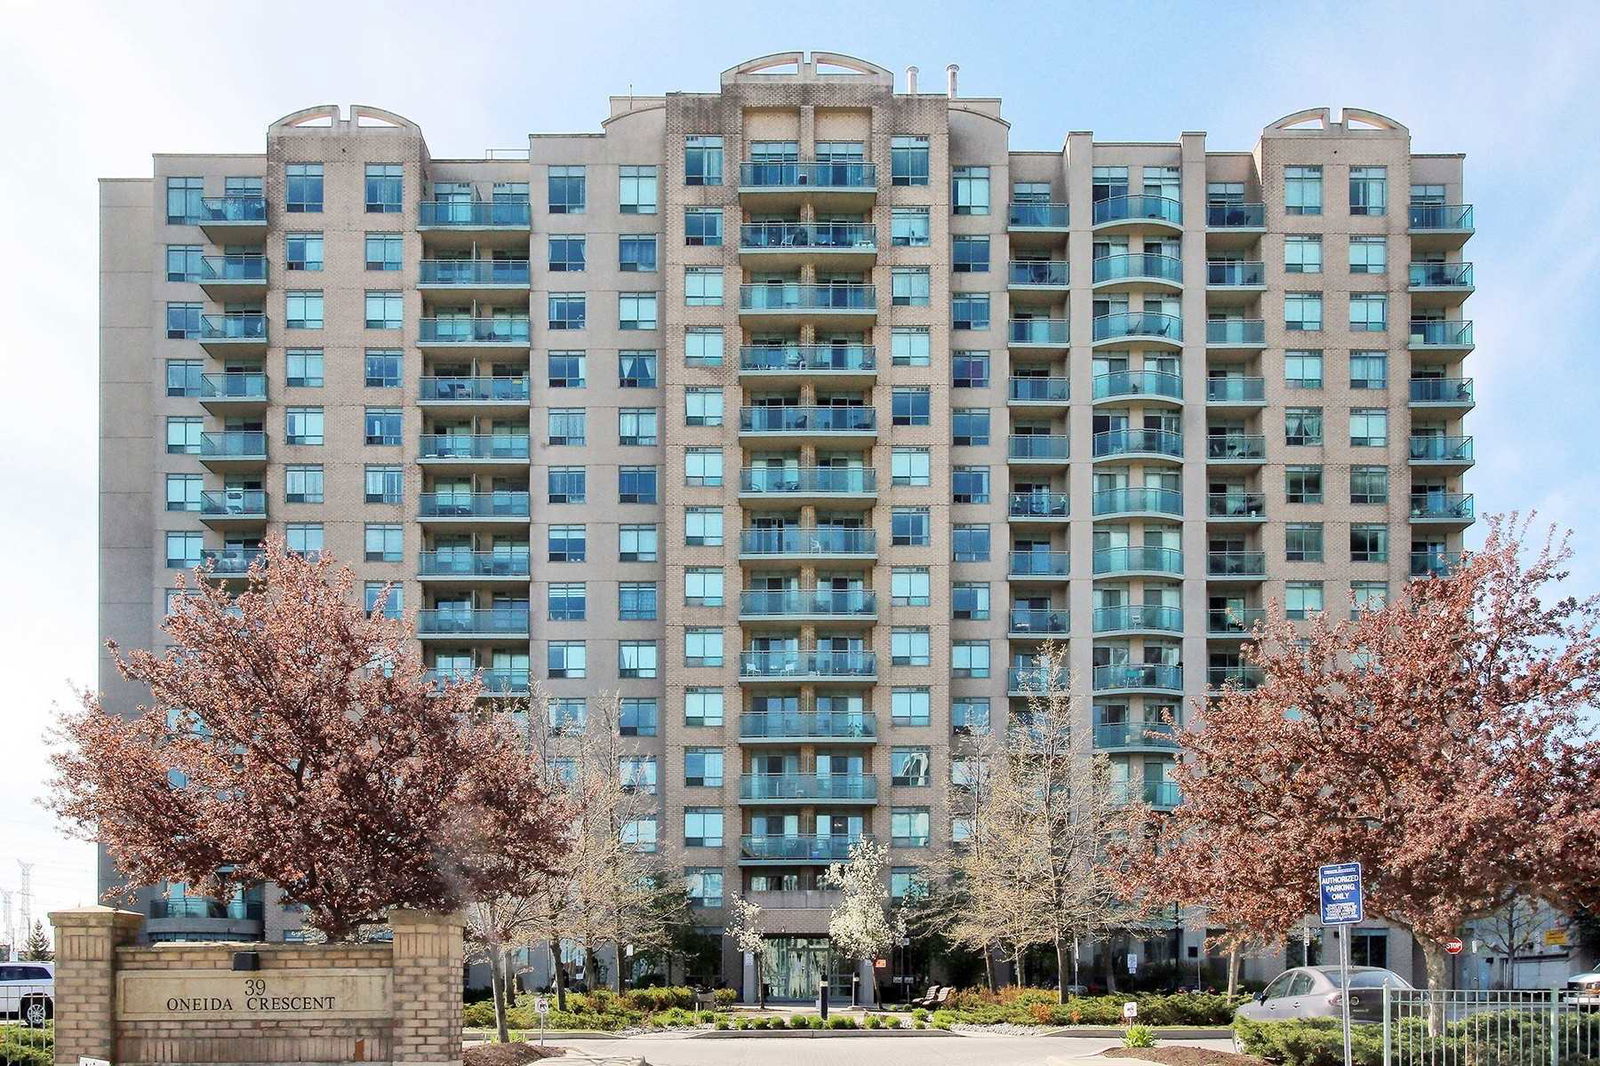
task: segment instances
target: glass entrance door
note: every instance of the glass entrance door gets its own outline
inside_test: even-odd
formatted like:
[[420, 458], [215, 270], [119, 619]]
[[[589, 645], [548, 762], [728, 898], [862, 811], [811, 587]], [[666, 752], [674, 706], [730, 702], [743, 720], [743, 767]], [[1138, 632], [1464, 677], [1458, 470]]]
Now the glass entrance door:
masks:
[[835, 958], [826, 936], [766, 937], [762, 960], [762, 980], [769, 987], [769, 999], [802, 1002], [815, 1001], [821, 980], [828, 979], [830, 987], [830, 1002], [849, 998], [851, 969], [847, 960]]

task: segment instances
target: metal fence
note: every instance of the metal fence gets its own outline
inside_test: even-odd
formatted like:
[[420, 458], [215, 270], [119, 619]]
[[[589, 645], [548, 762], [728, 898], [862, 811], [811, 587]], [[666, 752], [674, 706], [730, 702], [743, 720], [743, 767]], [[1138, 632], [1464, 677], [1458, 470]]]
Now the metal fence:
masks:
[[[0, 980], [0, 1066], [47, 1066], [53, 1060], [53, 989], [51, 984], [14, 980]], [[0, 966], [0, 977], [8, 967]]]
[[1600, 1001], [1568, 991], [1413, 990], [1385, 988], [1383, 1001], [1382, 1066], [1590, 1066], [1600, 1060]]

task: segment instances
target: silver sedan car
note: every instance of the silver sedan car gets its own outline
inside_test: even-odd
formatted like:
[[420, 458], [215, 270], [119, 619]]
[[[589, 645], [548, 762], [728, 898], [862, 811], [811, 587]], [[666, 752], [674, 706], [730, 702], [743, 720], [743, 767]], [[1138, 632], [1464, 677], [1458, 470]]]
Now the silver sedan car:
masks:
[[[1289, 969], [1272, 981], [1251, 1002], [1241, 1005], [1236, 1012], [1237, 1016], [1253, 1021], [1269, 1021], [1342, 1016], [1340, 969], [1336, 966], [1312, 966]], [[1391, 971], [1380, 967], [1351, 966], [1349, 979], [1351, 1016], [1356, 1022], [1381, 1022], [1382, 988], [1411, 989], [1409, 983]]]

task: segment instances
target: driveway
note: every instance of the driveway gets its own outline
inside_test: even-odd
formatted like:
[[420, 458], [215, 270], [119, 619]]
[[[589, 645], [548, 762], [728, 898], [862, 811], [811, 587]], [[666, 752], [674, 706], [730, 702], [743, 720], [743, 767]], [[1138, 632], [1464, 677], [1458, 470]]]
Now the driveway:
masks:
[[[766, 1037], [699, 1039], [682, 1036], [640, 1037], [620, 1040], [590, 1039], [566, 1041], [553, 1037], [548, 1042], [571, 1047], [574, 1054], [600, 1058], [616, 1056], [619, 1061], [643, 1059], [648, 1066], [787, 1066], [802, 1063], [806, 1066], [876, 1066], [914, 1060], [918, 1066], [1087, 1066], [1085, 1060], [1121, 1042], [1109, 1038], [1002, 1036], [897, 1037], [889, 1034], [833, 1037]], [[1231, 1039], [1181, 1040], [1163, 1042], [1232, 1051]]]

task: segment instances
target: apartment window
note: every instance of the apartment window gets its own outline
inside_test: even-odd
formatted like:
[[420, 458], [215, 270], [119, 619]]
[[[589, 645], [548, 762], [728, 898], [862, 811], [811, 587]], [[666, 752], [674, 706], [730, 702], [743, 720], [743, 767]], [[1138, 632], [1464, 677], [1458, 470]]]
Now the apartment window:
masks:
[[959, 582], [952, 586], [952, 615], [956, 618], [966, 620], [988, 620], [991, 615], [991, 595], [988, 583], [970, 582]]
[[724, 278], [722, 268], [700, 267], [685, 267], [685, 306], [693, 307], [708, 306], [722, 306], [724, 298]]
[[1320, 445], [1323, 441], [1323, 426], [1322, 407], [1292, 407], [1285, 410], [1285, 441], [1287, 445]]
[[1351, 491], [1349, 500], [1353, 504], [1381, 504], [1388, 502], [1388, 468], [1383, 466], [1363, 465], [1353, 465], [1350, 470]]
[[583, 272], [586, 266], [586, 240], [584, 236], [563, 235], [548, 237], [548, 269], [553, 272]]
[[371, 504], [396, 504], [401, 502], [403, 489], [403, 470], [400, 466], [380, 465], [369, 465], [364, 468], [364, 502]]
[[653, 641], [630, 641], [619, 641], [618, 677], [629, 679], [654, 679], [658, 676], [659, 664], [659, 646]]
[[286, 293], [286, 327], [293, 329], [322, 329], [324, 324], [323, 293], [319, 290], [298, 290]]
[[685, 208], [685, 245], [700, 247], [720, 247], [723, 243], [723, 212], [721, 208], [698, 207]]
[[928, 306], [930, 299], [931, 285], [929, 269], [924, 267], [911, 267], [907, 268], [893, 268], [891, 272], [892, 304], [900, 306]]
[[178, 245], [167, 245], [166, 250], [166, 280], [170, 282], [193, 282], [199, 280], [202, 267], [203, 250], [201, 246]]
[[724, 871], [718, 868], [691, 867], [685, 869], [685, 889], [691, 906], [709, 908], [721, 908], [724, 904]]
[[1285, 352], [1285, 382], [1289, 388], [1312, 389], [1321, 389], [1323, 385], [1323, 352], [1314, 350], [1290, 350]]
[[653, 524], [638, 524], [619, 526], [619, 562], [655, 562], [658, 557], [658, 530]]
[[987, 466], [955, 466], [952, 471], [952, 498], [955, 503], [981, 504], [990, 502], [990, 472]]
[[191, 224], [201, 218], [203, 213], [204, 179], [199, 177], [167, 177], [166, 182], [166, 218], [168, 225], [180, 225]]
[[396, 291], [366, 291], [365, 296], [365, 326], [369, 329], [400, 329], [403, 321], [403, 294]]
[[988, 409], [975, 408], [955, 409], [952, 413], [952, 445], [957, 446], [984, 446], [990, 443], [990, 413]]
[[166, 395], [170, 397], [195, 397], [200, 395], [202, 381], [203, 365], [199, 360], [167, 360], [165, 365], [166, 373]]
[[365, 169], [365, 205], [367, 213], [400, 213], [403, 209], [403, 167], [399, 164], [366, 164]]
[[931, 362], [931, 332], [925, 327], [896, 327], [891, 330], [891, 363], [897, 366], [929, 366]]
[[547, 641], [547, 675], [553, 679], [581, 679], [586, 677], [586, 644], [581, 641]]
[[724, 336], [720, 329], [712, 327], [691, 327], [685, 330], [685, 366], [720, 367], [724, 361]]
[[930, 424], [931, 416], [931, 390], [926, 387], [896, 387], [892, 394], [892, 421], [894, 425], [915, 426], [926, 426]]
[[168, 474], [165, 479], [166, 489], [166, 510], [178, 512], [188, 511], [197, 512], [201, 509], [203, 484], [203, 476], [196, 474]]
[[585, 388], [586, 355], [580, 351], [551, 351], [547, 357], [547, 382], [550, 388]]
[[202, 535], [198, 532], [166, 532], [165, 540], [166, 567], [172, 569], [192, 569], [201, 565], [202, 557]]
[[324, 548], [324, 526], [320, 523], [290, 523], [285, 528], [285, 541], [287, 550], [304, 557], [316, 558]]
[[902, 247], [924, 247], [929, 245], [931, 240], [930, 211], [925, 207], [897, 207], [891, 209], [891, 245]]
[[724, 720], [724, 695], [721, 689], [705, 688], [689, 688], [685, 690], [684, 725], [691, 727], [720, 727]]
[[323, 165], [319, 163], [288, 163], [285, 169], [286, 192], [285, 197], [285, 211], [292, 213], [322, 213], [324, 202], [324, 184]]
[[547, 414], [548, 444], [552, 446], [580, 446], [586, 444], [586, 411], [581, 408], [560, 408], [549, 410]]
[[1380, 332], [1387, 329], [1387, 293], [1351, 293], [1349, 306], [1350, 330], [1358, 332]]
[[619, 330], [652, 330], [657, 328], [657, 295], [653, 293], [621, 293], [618, 298], [619, 306]]
[[397, 524], [370, 524], [365, 525], [364, 546], [364, 560], [368, 562], [400, 562], [403, 558], [403, 527]]
[[1353, 581], [1351, 584], [1353, 612], [1380, 610], [1386, 605], [1388, 598], [1388, 583], [1383, 581]]
[[166, 420], [167, 453], [172, 454], [199, 454], [201, 447], [201, 440], [203, 433], [203, 419], [195, 416], [169, 416]]
[[586, 179], [585, 168], [581, 166], [550, 166], [547, 175], [548, 210], [552, 214], [575, 214], [584, 212], [586, 205]]
[[585, 730], [587, 722], [587, 707], [585, 698], [550, 698], [547, 705], [548, 723], [553, 732], [559, 734], [580, 734]]
[[1385, 274], [1387, 269], [1387, 247], [1386, 238], [1382, 236], [1351, 236], [1349, 243], [1349, 269], [1352, 274]]
[[324, 270], [324, 238], [322, 232], [291, 232], [286, 235], [285, 244], [285, 256], [286, 268], [291, 271], [317, 272]]
[[893, 688], [891, 695], [891, 720], [894, 725], [905, 726], [928, 726], [931, 720], [931, 702], [930, 693], [927, 688]]
[[957, 524], [952, 527], [952, 537], [953, 559], [957, 562], [985, 562], [989, 560], [991, 552], [991, 533], [989, 525], [977, 524]]
[[1285, 467], [1285, 480], [1286, 502], [1293, 503], [1318, 504], [1323, 503], [1323, 473], [1321, 465], [1293, 465]]
[[724, 636], [721, 628], [702, 628], [690, 627], [685, 629], [685, 667], [721, 668], [724, 664]]
[[653, 446], [658, 443], [658, 412], [652, 408], [624, 408], [619, 410], [619, 446]]
[[1292, 215], [1320, 215], [1322, 211], [1322, 166], [1287, 166], [1284, 171], [1285, 199], [1286, 213]]
[[289, 465], [285, 472], [285, 500], [290, 503], [324, 503], [324, 471], [322, 465]]
[[985, 273], [990, 271], [990, 244], [988, 236], [957, 236], [952, 239], [952, 271], [959, 273]]
[[1349, 192], [1350, 214], [1355, 215], [1385, 215], [1387, 204], [1387, 177], [1386, 166], [1352, 166], [1349, 171]]
[[[403, 588], [390, 582], [370, 581], [364, 583], [364, 608], [369, 615], [382, 604], [382, 616], [389, 619], [398, 619], [403, 617]], [[471, 676], [469, 669], [465, 676]]]
[[628, 621], [654, 621], [658, 615], [658, 588], [654, 582], [621, 582], [618, 588], [619, 620]]
[[365, 353], [364, 366], [364, 385], [369, 388], [400, 388], [404, 354], [398, 349], [367, 349]]
[[1323, 585], [1320, 581], [1292, 581], [1285, 584], [1285, 614], [1291, 619], [1305, 619], [1324, 610]]
[[586, 562], [586, 531], [584, 525], [551, 525], [547, 533], [548, 557], [549, 562]]
[[654, 388], [658, 383], [657, 354], [653, 351], [647, 350], [626, 350], [619, 353], [619, 386], [627, 388]]
[[924, 487], [931, 485], [931, 455], [929, 449], [897, 447], [891, 451], [891, 474], [892, 484], [899, 486]]
[[924, 747], [896, 747], [891, 749], [890, 764], [892, 785], [902, 787], [928, 787], [931, 781], [929, 748]]
[[973, 351], [967, 350], [952, 353], [952, 388], [987, 388], [990, 383], [990, 359], [988, 351]]
[[891, 159], [891, 184], [895, 186], [928, 186], [930, 174], [930, 143], [928, 137], [906, 136], [891, 137], [890, 153]]
[[619, 470], [619, 502], [626, 504], [654, 504], [658, 502], [658, 469], [654, 466], [621, 466]]
[[1317, 274], [1322, 273], [1322, 239], [1320, 235], [1292, 235], [1285, 238], [1284, 252], [1286, 273]]
[[896, 606], [929, 606], [931, 602], [931, 583], [929, 570], [925, 567], [894, 567], [891, 574], [891, 603]]
[[324, 441], [324, 413], [322, 407], [291, 407], [286, 410], [286, 443], [298, 445], [322, 445]]
[[550, 504], [580, 504], [586, 502], [586, 469], [580, 465], [575, 467], [550, 467], [547, 473], [547, 499]]
[[691, 186], [713, 186], [722, 184], [724, 145], [722, 136], [704, 135], [690, 135], [685, 138], [684, 184]]
[[390, 446], [399, 446], [402, 442], [402, 414], [400, 408], [370, 407], [365, 409], [364, 418], [364, 443], [369, 445]]
[[720, 388], [690, 387], [685, 390], [685, 425], [708, 427], [722, 425], [724, 416], [724, 395]]
[[1350, 548], [1352, 561], [1361, 562], [1387, 562], [1389, 556], [1388, 529], [1386, 525], [1357, 523], [1350, 526]]
[[958, 678], [988, 678], [990, 674], [990, 648], [987, 641], [955, 641], [951, 645], [952, 667], [952, 676]]
[[652, 234], [629, 235], [619, 235], [619, 269], [624, 272], [655, 272], [657, 268], [657, 238]]
[[[367, 233], [365, 237], [365, 268], [370, 271], [401, 271], [403, 264], [403, 237], [396, 233]], [[317, 240], [320, 246], [320, 235]]]
[[957, 166], [952, 169], [952, 197], [953, 213], [959, 215], [987, 215], [990, 210], [990, 168], [986, 166]]
[[624, 214], [656, 214], [658, 205], [658, 189], [657, 166], [625, 165], [619, 168], [619, 211]]
[[1382, 351], [1350, 351], [1350, 388], [1355, 389], [1375, 390], [1387, 388], [1387, 354]]
[[987, 329], [990, 325], [990, 298], [988, 293], [958, 293], [951, 296], [952, 318], [952, 328], [970, 330]]
[[1363, 447], [1385, 447], [1388, 441], [1388, 411], [1382, 408], [1370, 409], [1357, 408], [1350, 411], [1350, 442], [1352, 446]]
[[929, 546], [931, 542], [931, 522], [929, 508], [893, 508], [891, 515], [891, 523], [892, 543], [897, 546]]
[[1284, 301], [1285, 329], [1291, 331], [1319, 331], [1323, 328], [1322, 297], [1320, 293], [1302, 293], [1286, 293]]
[[990, 701], [986, 698], [964, 698], [951, 701], [951, 716], [952, 732], [959, 734], [983, 734], [989, 732], [990, 722]]
[[723, 485], [723, 452], [716, 448], [687, 448], [685, 452], [685, 484], [689, 486], [702, 487], [711, 487]]
[[893, 665], [902, 666], [931, 666], [931, 648], [929, 631], [925, 628], [917, 627], [897, 627], [891, 631], [891, 660]]
[[286, 385], [290, 387], [322, 387], [324, 383], [324, 354], [322, 349], [287, 349], [286, 354]]
[[924, 848], [928, 846], [930, 838], [930, 818], [928, 808], [893, 808], [891, 812], [891, 831], [892, 845], [896, 847], [907, 847]]
[[547, 316], [548, 328], [552, 330], [583, 330], [586, 325], [586, 298], [584, 294], [568, 292], [554, 293], [547, 295]]
[[626, 847], [639, 853], [655, 853], [658, 847], [659, 827], [655, 814], [645, 817], [631, 820], [623, 824], [619, 836], [620, 842]]
[[724, 576], [721, 568], [687, 568], [684, 574], [684, 589], [685, 605], [695, 607], [719, 607], [724, 605]]
[[1323, 527], [1321, 523], [1288, 523], [1285, 530], [1286, 557], [1287, 561], [1314, 562], [1322, 562], [1324, 557], [1324, 546]]
[[724, 521], [722, 509], [714, 507], [690, 507], [685, 509], [685, 545], [692, 547], [707, 547], [722, 546], [724, 542]]
[[168, 302], [166, 306], [166, 335], [168, 339], [197, 339], [200, 333], [203, 308], [202, 303]]
[[[724, 813], [720, 808], [702, 807], [685, 807], [685, 847], [723, 847], [723, 823]], [[688, 773], [687, 763], [690, 753], [686, 751], [686, 777]], [[720, 786], [720, 765], [718, 769], [718, 783]], [[718, 751], [719, 760], [722, 752]]]

